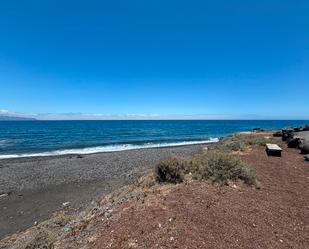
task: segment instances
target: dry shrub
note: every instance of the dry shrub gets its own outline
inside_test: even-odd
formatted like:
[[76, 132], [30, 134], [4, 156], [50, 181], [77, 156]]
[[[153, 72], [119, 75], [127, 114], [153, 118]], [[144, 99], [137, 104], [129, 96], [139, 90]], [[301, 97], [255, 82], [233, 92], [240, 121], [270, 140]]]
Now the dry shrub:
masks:
[[233, 134], [235, 135], [228, 136], [222, 139], [216, 144], [213, 147], [213, 149], [219, 151], [223, 152], [238, 151], [244, 151], [246, 147], [246, 146], [255, 145], [265, 146], [266, 143], [273, 143], [277, 144], [282, 145], [282, 141], [279, 139], [275, 137], [267, 137], [263, 135], [253, 134]]
[[279, 139], [275, 137], [268, 137], [263, 135], [245, 134], [235, 134], [234, 136], [238, 141], [242, 141], [243, 142], [247, 145], [258, 145], [265, 146], [266, 143], [269, 143], [282, 144], [282, 141]]
[[194, 155], [188, 158], [172, 158], [164, 160], [157, 164], [155, 172], [156, 180], [158, 182], [179, 183], [183, 181], [186, 173], [192, 173], [195, 179], [204, 180], [211, 180], [212, 182], [216, 182], [226, 184], [230, 181], [242, 180], [249, 185], [256, 185], [256, 178], [253, 170], [241, 160], [229, 154], [220, 152], [210, 151], [208, 152], [202, 153]]
[[177, 158], [173, 157], [174, 158], [170, 158], [162, 160], [156, 165], [155, 169], [155, 173], [156, 181], [160, 183], [165, 182], [172, 183], [176, 184], [177, 183], [183, 182], [185, 173], [186, 166], [185, 165], [185, 159], [181, 158]]
[[212, 181], [226, 184], [229, 181], [235, 181], [240, 180], [244, 181], [247, 185], [253, 185], [256, 183], [256, 179], [254, 171], [247, 165], [239, 159], [231, 155], [225, 153], [219, 152], [208, 152], [202, 154], [196, 155], [192, 157], [191, 166], [193, 175], [197, 179], [207, 179]]

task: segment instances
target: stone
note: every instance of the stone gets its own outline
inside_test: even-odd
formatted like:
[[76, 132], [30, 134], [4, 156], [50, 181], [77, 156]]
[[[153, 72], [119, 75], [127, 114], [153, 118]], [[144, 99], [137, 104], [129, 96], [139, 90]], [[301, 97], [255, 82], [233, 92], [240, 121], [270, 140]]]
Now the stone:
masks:
[[282, 141], [286, 141], [292, 138], [293, 138], [294, 134], [294, 130], [292, 129], [282, 129]]
[[306, 125], [302, 127], [302, 130], [305, 131], [309, 131], [309, 125]]
[[293, 138], [289, 140], [288, 143], [288, 147], [291, 148], [298, 148], [301, 143], [301, 139], [299, 138]]
[[302, 131], [302, 127], [295, 127], [292, 129], [296, 132]]
[[70, 202], [65, 202], [63, 203], [62, 204], [63, 207], [68, 207], [70, 204]]
[[2, 193], [4, 194], [0, 194], [0, 198], [3, 198], [8, 196], [8, 193]]
[[305, 161], [309, 161], [309, 154], [308, 154], [304, 156]]
[[262, 128], [254, 128], [253, 127], [252, 132], [263, 132], [266, 130]]
[[0, 198], [4, 198], [7, 197], [13, 193], [10, 191], [8, 192], [0, 192]]
[[299, 146], [300, 149], [302, 154], [309, 154], [309, 141], [307, 140], [306, 140], [302, 142]]
[[70, 227], [64, 227], [63, 230], [64, 232], [68, 233], [72, 231], [72, 228]]

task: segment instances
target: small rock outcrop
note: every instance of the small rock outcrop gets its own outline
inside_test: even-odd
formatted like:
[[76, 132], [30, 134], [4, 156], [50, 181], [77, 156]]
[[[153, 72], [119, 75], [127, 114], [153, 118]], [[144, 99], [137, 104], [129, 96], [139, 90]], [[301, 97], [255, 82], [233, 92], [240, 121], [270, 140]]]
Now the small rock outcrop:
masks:
[[282, 141], [288, 141], [292, 139], [294, 135], [294, 129], [282, 129]]
[[309, 125], [306, 125], [302, 127], [302, 131], [309, 131]]
[[298, 148], [302, 141], [300, 138], [293, 138], [289, 140], [288, 143], [288, 147], [291, 148]]
[[300, 149], [302, 154], [309, 154], [309, 141], [305, 140], [307, 141], [302, 142], [299, 146]]

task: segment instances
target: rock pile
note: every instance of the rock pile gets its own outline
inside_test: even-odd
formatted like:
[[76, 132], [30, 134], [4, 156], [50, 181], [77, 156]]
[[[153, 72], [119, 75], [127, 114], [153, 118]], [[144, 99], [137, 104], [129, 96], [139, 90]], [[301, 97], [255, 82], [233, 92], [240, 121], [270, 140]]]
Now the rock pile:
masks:
[[285, 128], [280, 131], [275, 132], [273, 135], [275, 137], [282, 137], [282, 140], [286, 142], [289, 148], [295, 148], [300, 149], [300, 152], [306, 156], [304, 157], [306, 161], [309, 161], [309, 125], [304, 125], [306, 126], [297, 127], [293, 127]]

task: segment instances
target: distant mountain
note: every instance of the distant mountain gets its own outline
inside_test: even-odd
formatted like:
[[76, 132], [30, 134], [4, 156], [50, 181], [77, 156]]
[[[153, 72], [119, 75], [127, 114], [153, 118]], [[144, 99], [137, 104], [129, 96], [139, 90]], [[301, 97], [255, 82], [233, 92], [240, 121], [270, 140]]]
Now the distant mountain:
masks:
[[0, 115], [0, 121], [32, 121], [37, 119], [34, 118], [28, 118], [22, 117], [10, 116]]

